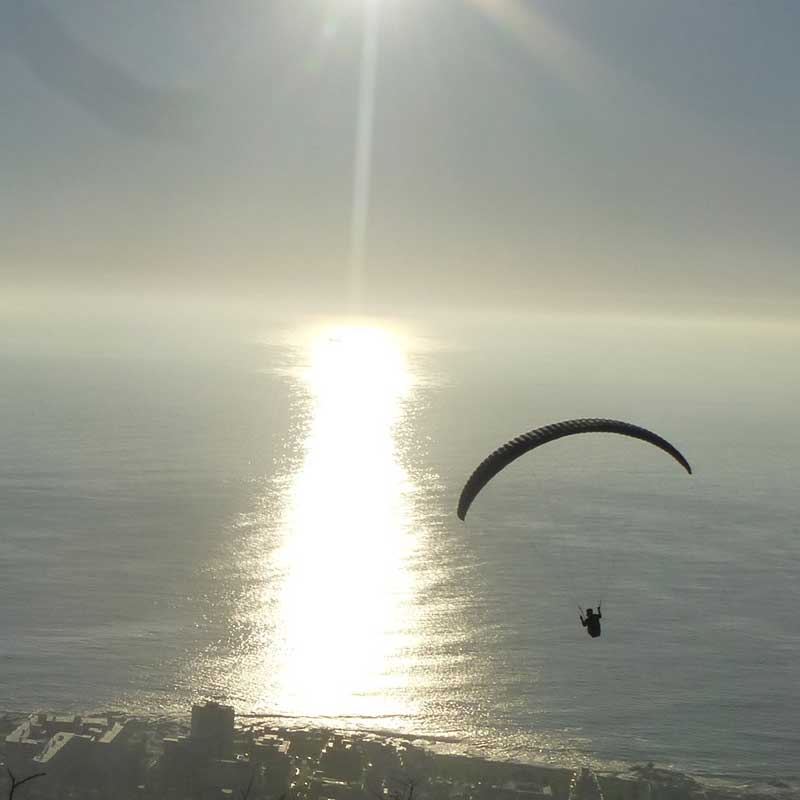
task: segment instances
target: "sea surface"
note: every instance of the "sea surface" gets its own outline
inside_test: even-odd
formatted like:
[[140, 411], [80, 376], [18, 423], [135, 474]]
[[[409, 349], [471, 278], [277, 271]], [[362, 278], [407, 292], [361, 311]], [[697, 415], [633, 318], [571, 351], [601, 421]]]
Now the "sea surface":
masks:
[[[501, 758], [604, 766], [647, 760], [697, 774], [742, 780], [797, 779], [800, 750], [800, 427], [799, 327], [787, 323], [561, 316], [389, 319], [284, 318], [195, 311], [106, 308], [103, 313], [15, 316], [0, 322], [0, 709], [90, 710], [116, 708], [143, 715], [186, 713], [190, 704], [206, 697], [231, 702], [239, 714], [260, 714], [294, 724], [388, 731], [428, 737], [455, 749]], [[545, 423], [583, 416], [613, 417], [649, 427], [673, 442], [694, 465], [693, 477], [657, 449], [623, 437], [588, 435], [552, 443], [514, 463], [482, 492], [463, 524], [454, 513], [461, 486], [480, 460], [503, 441]], [[603, 603], [603, 636], [592, 641], [579, 626], [578, 607]]]

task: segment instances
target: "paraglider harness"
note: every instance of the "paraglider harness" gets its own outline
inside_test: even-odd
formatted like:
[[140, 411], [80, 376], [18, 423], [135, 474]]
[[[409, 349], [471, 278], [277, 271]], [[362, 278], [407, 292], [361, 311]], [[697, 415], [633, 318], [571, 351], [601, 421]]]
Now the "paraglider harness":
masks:
[[601, 602], [598, 602], [596, 615], [589, 607], [584, 617], [584, 610], [578, 605], [580, 615], [581, 625], [587, 629], [587, 633], [593, 638], [598, 638], [601, 634], [601, 628], [599, 620], [602, 618], [601, 607]]

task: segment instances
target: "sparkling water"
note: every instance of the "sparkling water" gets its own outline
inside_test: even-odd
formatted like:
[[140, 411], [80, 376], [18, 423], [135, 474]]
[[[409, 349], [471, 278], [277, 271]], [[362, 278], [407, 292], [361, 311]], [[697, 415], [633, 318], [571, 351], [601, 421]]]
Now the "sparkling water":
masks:
[[[455, 749], [504, 758], [598, 765], [647, 759], [702, 774], [765, 779], [797, 775], [800, 655], [800, 561], [797, 327], [781, 324], [554, 317], [424, 321], [301, 319], [280, 323], [195, 315], [91, 322], [8, 321], [0, 347], [0, 625], [0, 705], [10, 710], [123, 708], [138, 714], [184, 713], [191, 701], [208, 696], [291, 723], [402, 732], [429, 737]], [[644, 425], [672, 441], [695, 467], [692, 477], [656, 448], [622, 437], [587, 435], [552, 443], [514, 463], [483, 490], [463, 524], [454, 513], [461, 486], [477, 463], [504, 440], [543, 424], [584, 415], [618, 418]], [[603, 636], [593, 641], [579, 626], [578, 607], [603, 603]]]

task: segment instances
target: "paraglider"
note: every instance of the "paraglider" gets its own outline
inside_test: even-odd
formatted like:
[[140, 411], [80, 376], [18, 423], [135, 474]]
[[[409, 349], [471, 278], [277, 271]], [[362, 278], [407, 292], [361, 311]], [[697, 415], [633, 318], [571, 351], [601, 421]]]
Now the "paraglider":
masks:
[[589, 636], [596, 638], [601, 635], [601, 628], [599, 620], [602, 618], [601, 607], [601, 603], [598, 603], [596, 614], [592, 608], [587, 608], [585, 618], [583, 612], [580, 613], [580, 619], [582, 626], [586, 628]]
[[649, 430], [626, 422], [607, 419], [590, 418], [564, 421], [538, 428], [514, 438], [494, 451], [478, 465], [464, 486], [460, 496], [457, 511], [459, 519], [464, 520], [471, 505], [479, 493], [488, 482], [508, 465], [524, 454], [542, 445], [570, 435], [585, 433], [613, 433], [641, 440], [649, 443], [669, 454], [691, 475], [692, 471], [690, 464], [680, 452], [666, 440]]
[[[507, 466], [524, 454], [540, 446], [567, 436], [584, 433], [613, 433], [641, 440], [658, 448], [672, 457], [691, 475], [692, 470], [688, 461], [671, 443], [649, 430], [623, 421], [606, 419], [590, 418], [564, 421], [542, 427], [516, 437], [495, 450], [480, 463], [469, 478], [462, 490], [457, 509], [458, 517], [463, 521], [471, 505], [485, 485]], [[581, 624], [593, 639], [601, 635], [601, 610], [599, 602], [595, 613], [590, 607], [585, 612], [579, 607]]]

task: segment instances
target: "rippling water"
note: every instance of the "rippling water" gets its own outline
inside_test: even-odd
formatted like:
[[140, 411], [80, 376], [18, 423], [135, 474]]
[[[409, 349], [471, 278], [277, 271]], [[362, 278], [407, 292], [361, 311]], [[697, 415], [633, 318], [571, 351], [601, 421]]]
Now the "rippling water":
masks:
[[[800, 745], [798, 530], [797, 327], [551, 318], [509, 321], [413, 323], [319, 320], [291, 324], [119, 326], [61, 334], [56, 325], [4, 336], [0, 359], [0, 598], [2, 602], [0, 705], [13, 709], [122, 707], [138, 713], [180, 713], [201, 696], [229, 700], [239, 712], [445, 738], [482, 754], [540, 760], [605, 762], [648, 759], [707, 774], [791, 777]], [[611, 416], [645, 424], [675, 442], [696, 468], [691, 479], [662, 453], [621, 437], [587, 436], [558, 442], [515, 464], [483, 492], [463, 524], [453, 512], [463, 479], [491, 448], [527, 428], [574, 416]], [[577, 608], [603, 600], [604, 637], [590, 641], [577, 624]]]

